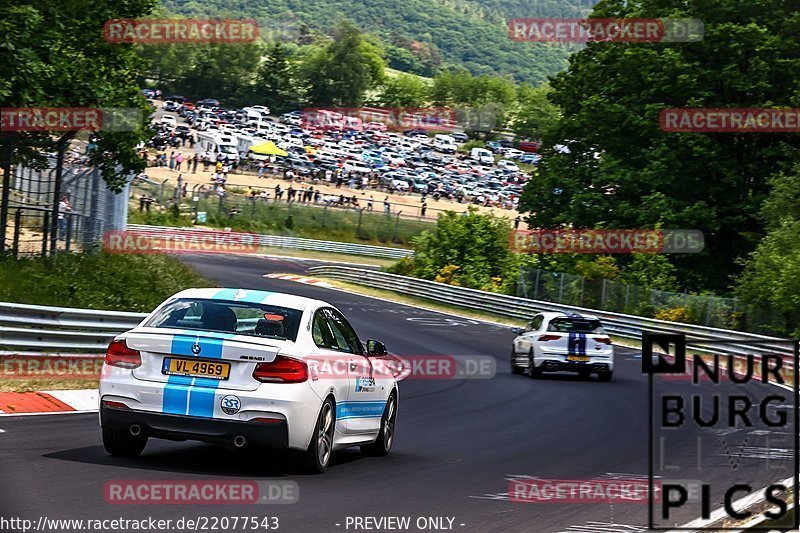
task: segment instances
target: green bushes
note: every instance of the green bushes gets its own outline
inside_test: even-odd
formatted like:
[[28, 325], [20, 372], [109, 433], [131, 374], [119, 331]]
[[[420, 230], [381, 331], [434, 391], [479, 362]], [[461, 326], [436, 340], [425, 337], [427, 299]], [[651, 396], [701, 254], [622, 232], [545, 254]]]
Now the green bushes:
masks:
[[169, 296], [183, 289], [191, 287], [205, 287], [213, 285], [173, 257], [161, 255], [121, 255], [102, 253], [69, 254], [62, 253], [52, 257], [13, 260], [9, 258], [0, 260], [0, 300], [30, 304], [142, 312], [149, 312]]
[[415, 253], [412, 259], [404, 259], [389, 268], [389, 272], [407, 275], [454, 285], [497, 292], [512, 292], [518, 271], [519, 259], [510, 249], [509, 243], [511, 227], [507, 220], [488, 214], [478, 214], [475, 208], [463, 213], [446, 212], [440, 216], [435, 229], [423, 232], [412, 240]]

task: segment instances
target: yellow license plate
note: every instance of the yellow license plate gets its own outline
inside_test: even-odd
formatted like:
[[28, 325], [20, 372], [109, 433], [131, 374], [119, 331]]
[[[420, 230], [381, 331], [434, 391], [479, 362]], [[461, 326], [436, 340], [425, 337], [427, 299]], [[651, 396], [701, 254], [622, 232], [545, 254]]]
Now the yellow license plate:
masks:
[[568, 361], [581, 362], [586, 362], [590, 361], [588, 356], [576, 355], [568, 355], [567, 358]]
[[196, 360], [173, 358], [165, 358], [162, 370], [164, 374], [171, 375], [176, 375], [192, 377], [200, 377], [221, 380], [228, 380], [230, 369], [230, 363], [204, 360]]

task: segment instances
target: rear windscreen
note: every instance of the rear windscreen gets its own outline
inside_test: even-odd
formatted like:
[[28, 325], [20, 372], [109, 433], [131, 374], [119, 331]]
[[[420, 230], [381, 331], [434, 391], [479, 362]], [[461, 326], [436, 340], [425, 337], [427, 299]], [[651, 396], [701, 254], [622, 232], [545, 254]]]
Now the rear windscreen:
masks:
[[177, 299], [168, 303], [155, 314], [145, 325], [146, 327], [183, 329], [200, 331], [234, 333], [240, 335], [296, 341], [302, 314], [301, 310], [263, 304], [206, 299]]
[[549, 323], [548, 330], [553, 332], [574, 333], [601, 334], [606, 334], [603, 329], [599, 320], [594, 319], [568, 318], [555, 318]]

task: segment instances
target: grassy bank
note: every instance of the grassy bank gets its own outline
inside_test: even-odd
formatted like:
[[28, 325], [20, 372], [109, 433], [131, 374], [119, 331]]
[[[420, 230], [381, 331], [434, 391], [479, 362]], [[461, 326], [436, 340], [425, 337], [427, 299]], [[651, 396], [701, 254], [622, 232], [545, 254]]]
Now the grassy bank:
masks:
[[[216, 228], [229, 227], [236, 231], [270, 234], [343, 242], [400, 247], [410, 247], [411, 239], [423, 231], [435, 228], [435, 222], [385, 215], [382, 211], [382, 204], [376, 200], [373, 212], [364, 211], [361, 215], [357, 210], [332, 207], [306, 206], [296, 203], [253, 201], [240, 196], [230, 195], [221, 207], [218, 199], [199, 200], [195, 210], [206, 213], [206, 222], [200, 225]], [[129, 223], [175, 226], [185, 226], [193, 224], [195, 206], [184, 204], [179, 208], [160, 210], [154, 207], [151, 212], [140, 212], [137, 205], [132, 207], [129, 217]]]
[[88, 254], [59, 254], [53, 257], [12, 260], [0, 258], [0, 301], [5, 301], [31, 304], [141, 312], [149, 312], [168, 296], [185, 288], [213, 286], [211, 282], [203, 278], [173, 257], [158, 255], [118, 255], [102, 253]]

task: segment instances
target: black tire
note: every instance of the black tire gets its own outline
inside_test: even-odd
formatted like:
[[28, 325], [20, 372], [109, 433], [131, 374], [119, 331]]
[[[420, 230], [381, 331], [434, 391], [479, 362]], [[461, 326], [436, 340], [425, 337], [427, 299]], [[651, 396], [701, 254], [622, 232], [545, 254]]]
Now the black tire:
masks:
[[394, 440], [396, 426], [397, 408], [397, 400], [396, 395], [393, 391], [389, 397], [382, 417], [379, 435], [373, 443], [366, 445], [360, 446], [362, 454], [369, 456], [381, 457], [389, 454]]
[[604, 382], [608, 382], [612, 381], [613, 373], [613, 371], [604, 371], [606, 372], [602, 372], [598, 373], [598, 381]]
[[533, 356], [533, 348], [531, 348], [529, 352], [529, 379], [537, 379], [542, 376], [543, 372], [540, 368], [536, 368]]
[[519, 367], [515, 365], [514, 361], [515, 357], [515, 352], [513, 347], [512, 346], [511, 355], [511, 373], [515, 375], [520, 375], [524, 373], [524, 369]]
[[135, 436], [131, 435], [129, 431], [124, 429], [104, 428], [102, 430], [102, 436], [104, 448], [110, 455], [120, 457], [138, 457], [144, 449], [148, 441], [148, 437], [143, 435]]
[[331, 459], [333, 442], [333, 437], [335, 429], [335, 407], [332, 399], [329, 396], [323, 403], [314, 430], [311, 441], [307, 449], [303, 454], [302, 459], [302, 469], [305, 473], [314, 474], [321, 474], [326, 471]]

